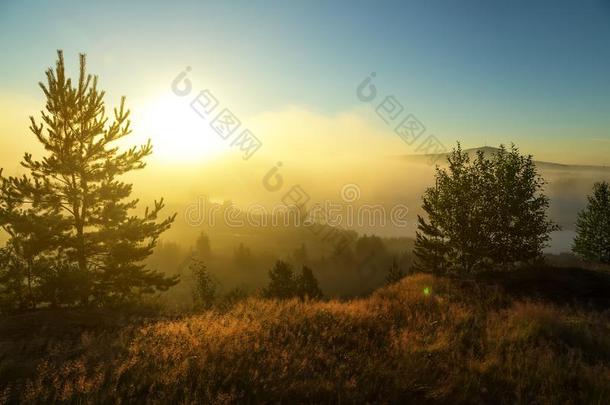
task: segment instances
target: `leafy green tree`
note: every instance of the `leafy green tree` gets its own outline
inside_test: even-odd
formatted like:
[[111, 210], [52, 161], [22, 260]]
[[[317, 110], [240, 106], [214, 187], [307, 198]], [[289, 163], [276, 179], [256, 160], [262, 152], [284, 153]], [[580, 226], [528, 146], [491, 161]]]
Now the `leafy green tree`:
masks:
[[303, 266], [301, 273], [296, 279], [296, 294], [302, 299], [319, 299], [323, 297], [323, 294], [319, 286], [318, 281], [315, 277], [312, 270], [308, 266]]
[[278, 260], [269, 272], [269, 277], [270, 281], [268, 286], [263, 292], [266, 297], [273, 298], [285, 299], [293, 297], [297, 295], [296, 281], [295, 279], [293, 270], [291, 265], [283, 261]]
[[549, 199], [543, 192], [545, 181], [538, 173], [531, 155], [523, 156], [514, 145], [509, 150], [502, 146], [492, 155], [491, 159], [486, 159], [482, 153], [478, 153], [474, 166], [482, 180], [483, 189], [481, 206], [483, 210], [482, 229], [484, 235], [489, 236], [487, 252], [492, 263], [509, 267], [512, 263], [534, 261], [540, 258], [543, 250], [550, 240], [550, 232], [561, 229], [547, 218]]
[[592, 196], [588, 196], [588, 203], [585, 209], [580, 212], [577, 219], [576, 226], [577, 235], [572, 248], [573, 252], [585, 259], [599, 261], [605, 263], [610, 263], [610, 185], [606, 182], [599, 182], [594, 184]]
[[546, 218], [549, 200], [543, 192], [544, 181], [537, 172], [531, 156], [522, 156], [514, 145], [509, 150], [502, 146], [489, 157], [479, 150], [473, 159], [458, 145], [448, 157], [448, 168], [437, 167], [435, 186], [427, 189], [423, 197], [423, 208], [427, 215], [426, 219], [419, 217], [415, 247], [416, 269], [441, 273], [452, 271], [470, 272], [488, 268], [509, 267], [519, 263], [528, 262], [541, 258], [543, 249], [550, 239], [549, 233], [559, 228]]
[[396, 259], [394, 258], [391, 266], [386, 277], [386, 282], [388, 285], [393, 284], [401, 280], [405, 277], [405, 274], [401, 267], [398, 264]]
[[[41, 112], [40, 125], [32, 116], [30, 129], [44, 148], [46, 155], [39, 161], [26, 152], [21, 165], [30, 173], [21, 177], [2, 177], [0, 223], [13, 239], [13, 244], [27, 267], [25, 273], [30, 275], [38, 260], [54, 259], [56, 264], [73, 263], [78, 267], [80, 302], [86, 305], [93, 297], [99, 303], [121, 300], [137, 293], [148, 293], [169, 288], [177, 283], [177, 278], [168, 278], [160, 273], [147, 269], [142, 261], [151, 254], [159, 235], [171, 226], [176, 214], [162, 220], [158, 219], [164, 201], [155, 201], [153, 209], [146, 208], [143, 217], [129, 213], [138, 207], [138, 199], [130, 199], [132, 186], [119, 180], [121, 175], [145, 167], [144, 158], [152, 153], [151, 143], [121, 151], [116, 143], [130, 134], [129, 112], [125, 107], [125, 97], [121, 99], [120, 106], [114, 109], [112, 122], [106, 114], [103, 91], [98, 90], [96, 76], [87, 75], [85, 55], [81, 55], [78, 81], [74, 82], [66, 76], [62, 51], [58, 51], [58, 58], [55, 69], [48, 69], [46, 84], [39, 83], [46, 97], [45, 111]], [[64, 285], [62, 289], [72, 289], [73, 285]]]

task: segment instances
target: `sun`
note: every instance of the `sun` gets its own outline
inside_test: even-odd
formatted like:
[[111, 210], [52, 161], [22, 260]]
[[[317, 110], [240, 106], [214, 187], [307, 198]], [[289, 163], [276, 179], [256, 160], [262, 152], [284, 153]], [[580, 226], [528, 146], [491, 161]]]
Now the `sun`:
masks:
[[186, 101], [173, 95], [158, 97], [144, 103], [141, 108], [134, 112], [133, 121], [135, 132], [144, 139], [151, 139], [153, 147], [153, 158], [161, 162], [168, 163], [173, 165], [198, 163], [210, 160], [223, 154], [229, 147], [209, 125], [209, 120], [204, 119], [194, 111]]

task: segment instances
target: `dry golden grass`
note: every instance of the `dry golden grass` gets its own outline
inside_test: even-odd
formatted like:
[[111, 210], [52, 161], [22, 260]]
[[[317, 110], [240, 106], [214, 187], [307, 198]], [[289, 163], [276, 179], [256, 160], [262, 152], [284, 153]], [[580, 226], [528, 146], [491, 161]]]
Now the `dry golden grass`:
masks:
[[[469, 286], [427, 275], [413, 275], [368, 297], [351, 301], [308, 302], [249, 299], [222, 313], [214, 311], [172, 319], [141, 321], [117, 328], [105, 328], [74, 333], [69, 337], [33, 337], [26, 342], [3, 341], [0, 350], [0, 402], [48, 403], [60, 401], [71, 402], [231, 403], [242, 402], [354, 402], [549, 403], [609, 403], [610, 396], [610, 314], [556, 306], [539, 302], [513, 301], [497, 291]], [[20, 369], [14, 358], [27, 359], [29, 369]]]

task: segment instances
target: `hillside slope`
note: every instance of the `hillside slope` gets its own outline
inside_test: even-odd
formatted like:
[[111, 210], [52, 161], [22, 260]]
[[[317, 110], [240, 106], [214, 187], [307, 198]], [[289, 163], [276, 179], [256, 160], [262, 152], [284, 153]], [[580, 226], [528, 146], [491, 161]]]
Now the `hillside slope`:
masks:
[[607, 403], [610, 398], [610, 313], [512, 298], [498, 288], [419, 274], [376, 292], [368, 298], [349, 301], [309, 302], [249, 299], [225, 313], [211, 312], [171, 319], [141, 321], [117, 328], [86, 325], [63, 336], [44, 328], [24, 336], [6, 325], [21, 323], [12, 318], [0, 324], [0, 402], [19, 400], [26, 403], [64, 401], [77, 402], [184, 402], [188, 403], [283, 402], [304, 402], [531, 403]]

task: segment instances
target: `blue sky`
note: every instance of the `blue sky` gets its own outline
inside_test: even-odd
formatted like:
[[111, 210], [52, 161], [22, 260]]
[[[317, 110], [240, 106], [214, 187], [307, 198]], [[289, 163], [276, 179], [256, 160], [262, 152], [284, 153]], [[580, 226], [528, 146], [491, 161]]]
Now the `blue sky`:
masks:
[[328, 116], [361, 107], [354, 89], [369, 72], [376, 72], [379, 91], [393, 95], [448, 144], [460, 139], [468, 146], [513, 141], [543, 158], [610, 165], [610, 0], [593, 0], [576, 2], [558, 1], [424, 1], [416, 2], [352, 1], [262, 2], [258, 1], [212, 2], [111, 2], [59, 1], [55, 2], [11, 1], [0, 2], [0, 88], [4, 95], [17, 94], [41, 99], [35, 82], [42, 79], [44, 69], [53, 63], [56, 48], [64, 49], [68, 61], [75, 67], [78, 51], [88, 53], [90, 69], [99, 75], [110, 96], [125, 94], [138, 99], [169, 91], [169, 83], [184, 66], [192, 66], [194, 80], [203, 87], [211, 87], [240, 114], [249, 116], [297, 105]]

